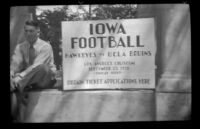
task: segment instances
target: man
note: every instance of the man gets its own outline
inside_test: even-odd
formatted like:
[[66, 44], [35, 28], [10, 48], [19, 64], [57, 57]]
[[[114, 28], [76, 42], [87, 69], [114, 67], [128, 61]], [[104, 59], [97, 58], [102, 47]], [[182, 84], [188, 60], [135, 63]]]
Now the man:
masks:
[[56, 71], [56, 68], [54, 64], [54, 60], [53, 53], [51, 45], [44, 41], [40, 39], [39, 38], [39, 33], [40, 31], [38, 23], [33, 21], [27, 21], [24, 28], [25, 32], [25, 36], [26, 40], [22, 43], [18, 44], [15, 49], [14, 55], [13, 55], [10, 69], [11, 83], [11, 90], [16, 90], [14, 89], [18, 88], [23, 91], [26, 86], [30, 86], [33, 85], [36, 86], [32, 88], [46, 88], [54, 79], [54, 75]]
[[[13, 54], [10, 69], [10, 70], [11, 93], [13, 93], [13, 91], [19, 91], [19, 93], [24, 93], [22, 92], [26, 89], [48, 88], [52, 86], [55, 82], [55, 76], [56, 68], [54, 64], [54, 60], [52, 48], [50, 44], [44, 41], [39, 38], [40, 29], [38, 23], [34, 21], [26, 21], [24, 26], [25, 36], [26, 40], [24, 42], [17, 45]], [[11, 96], [12, 102], [12, 113], [15, 113], [18, 104], [15, 94], [11, 94], [13, 96]]]

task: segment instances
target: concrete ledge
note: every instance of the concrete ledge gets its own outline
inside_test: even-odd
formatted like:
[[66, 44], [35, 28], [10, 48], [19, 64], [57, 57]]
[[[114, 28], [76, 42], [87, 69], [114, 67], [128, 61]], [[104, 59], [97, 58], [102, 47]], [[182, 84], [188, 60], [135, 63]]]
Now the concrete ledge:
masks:
[[53, 91], [33, 92], [28, 93], [28, 103], [27, 107], [24, 111], [24, 117], [23, 122], [102, 122], [111, 121], [109, 122], [116, 121], [150, 121], [155, 120], [155, 93], [152, 91], [92, 91], [67, 91], [63, 92], [61, 91], [51, 90]]
[[190, 119], [191, 111], [191, 93], [156, 93], [156, 116], [157, 116], [156, 120], [159, 121], [164, 121], [181, 120], [188, 120]]

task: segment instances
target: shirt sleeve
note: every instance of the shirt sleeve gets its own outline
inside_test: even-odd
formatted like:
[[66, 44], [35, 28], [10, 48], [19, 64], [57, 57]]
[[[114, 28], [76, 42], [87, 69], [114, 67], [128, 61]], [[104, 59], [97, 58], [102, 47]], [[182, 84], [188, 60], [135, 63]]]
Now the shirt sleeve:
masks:
[[13, 53], [10, 69], [10, 73], [11, 72], [15, 73], [20, 71], [21, 65], [23, 60], [23, 56], [20, 50], [20, 45], [18, 44], [15, 49], [14, 51], [14, 55]]
[[20, 76], [23, 77], [28, 74], [28, 73], [32, 71], [32, 69], [33, 69], [38, 66], [42, 64], [46, 64], [51, 60], [52, 56], [51, 56], [53, 51], [52, 50], [51, 46], [47, 45], [46, 45], [42, 47], [38, 55], [34, 61], [33, 65], [31, 65], [24, 71], [20, 73]]

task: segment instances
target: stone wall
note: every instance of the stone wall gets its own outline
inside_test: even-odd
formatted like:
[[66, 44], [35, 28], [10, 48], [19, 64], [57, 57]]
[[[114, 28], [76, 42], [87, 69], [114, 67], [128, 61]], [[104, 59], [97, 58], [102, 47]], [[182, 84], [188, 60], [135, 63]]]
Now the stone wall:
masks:
[[[24, 25], [25, 21], [29, 19], [30, 17], [29, 8], [26, 6], [14, 6], [10, 8], [10, 55], [12, 55], [15, 47], [18, 43], [20, 43], [25, 40], [24, 35]], [[10, 56], [10, 60], [11, 58], [13, 56]]]

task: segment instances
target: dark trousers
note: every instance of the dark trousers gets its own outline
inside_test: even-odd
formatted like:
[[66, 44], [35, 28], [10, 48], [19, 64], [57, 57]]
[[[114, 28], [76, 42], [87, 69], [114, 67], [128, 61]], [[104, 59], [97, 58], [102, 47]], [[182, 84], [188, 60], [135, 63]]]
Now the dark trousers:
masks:
[[27, 94], [23, 91], [35, 90], [33, 89], [39, 89], [52, 88], [55, 82], [54, 78], [55, 80], [54, 74], [51, 70], [47, 65], [45, 65], [43, 64], [36, 67], [22, 79], [19, 83], [20, 86], [19, 87], [17, 91], [13, 93], [11, 93], [11, 103], [12, 107], [11, 108], [12, 116], [16, 118], [13, 119], [18, 119], [19, 122], [22, 116], [18, 116], [21, 114], [19, 109], [23, 104], [23, 106], [26, 105], [27, 101], [26, 103], [27, 97], [26, 99]]
[[37, 89], [50, 88], [52, 86], [51, 83], [54, 78], [54, 74], [51, 70], [47, 65], [41, 64], [43, 65], [40, 65], [36, 67], [29, 73], [20, 81], [20, 91], [22, 91], [26, 89], [27, 88], [31, 88], [35, 89], [39, 88]]

